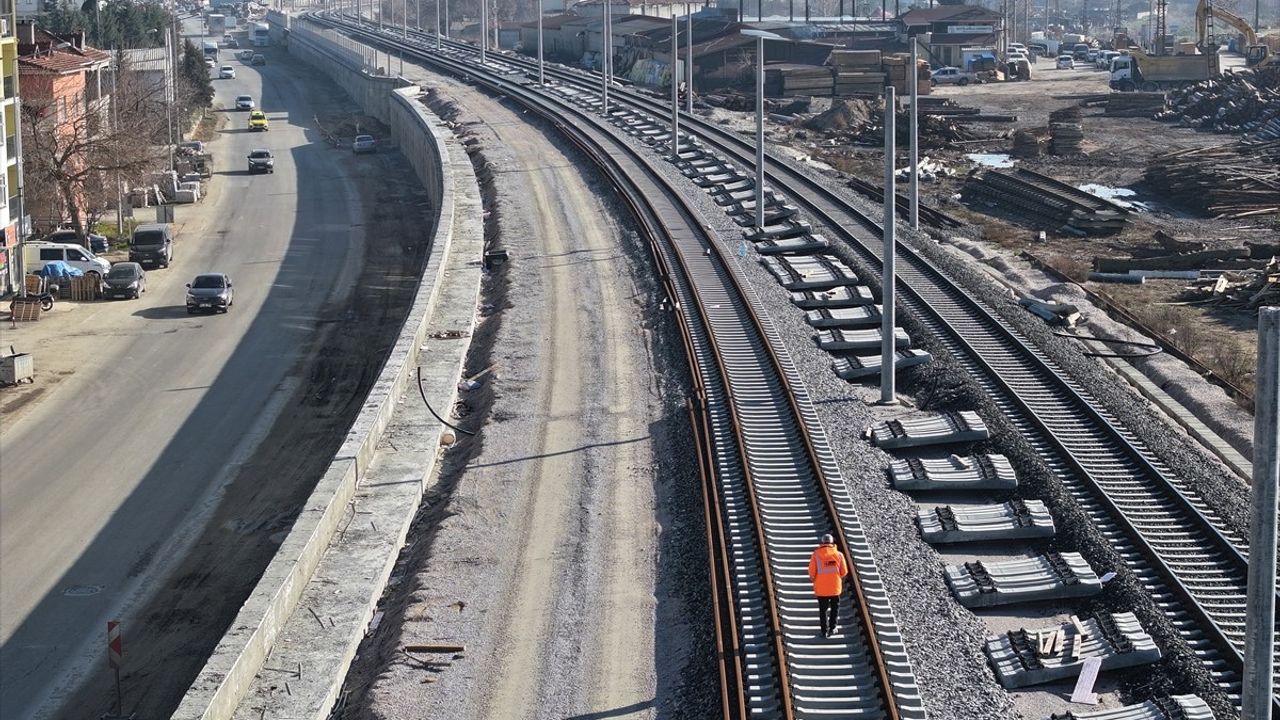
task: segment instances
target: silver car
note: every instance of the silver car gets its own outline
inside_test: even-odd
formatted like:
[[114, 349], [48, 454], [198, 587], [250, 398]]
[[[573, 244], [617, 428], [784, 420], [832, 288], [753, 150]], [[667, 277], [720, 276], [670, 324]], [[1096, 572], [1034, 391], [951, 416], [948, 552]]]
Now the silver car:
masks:
[[188, 314], [204, 311], [218, 313], [225, 313], [233, 304], [234, 299], [232, 283], [227, 275], [223, 273], [204, 273], [196, 276], [194, 280], [187, 285], [186, 307]]
[[357, 135], [352, 144], [352, 149], [354, 153], [369, 153], [376, 152], [376, 142], [372, 135]]

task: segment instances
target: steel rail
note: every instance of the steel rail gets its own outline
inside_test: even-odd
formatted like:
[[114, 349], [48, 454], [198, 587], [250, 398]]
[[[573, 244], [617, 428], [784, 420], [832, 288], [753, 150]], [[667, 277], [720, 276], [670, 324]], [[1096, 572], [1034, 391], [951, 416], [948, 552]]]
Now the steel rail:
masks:
[[[1053, 363], [1009, 325], [907, 245], [899, 251], [915, 273], [904, 273], [899, 279], [912, 301], [907, 306], [968, 364], [979, 384], [999, 393], [997, 403], [1055, 470], [1073, 495], [1135, 571], [1158, 602], [1178, 601], [1206, 633], [1213, 646], [1228, 658], [1236, 675], [1242, 670], [1242, 633], [1244, 541], [1230, 537], [1188, 488], [1180, 487], [1132, 434], [1098, 406], [1086, 389], [1066, 378]], [[835, 215], [841, 215], [878, 234], [878, 225], [833, 192], [769, 154], [767, 177], [780, 186], [816, 191], [817, 203], [806, 194], [792, 193], [793, 202], [821, 218], [829, 228], [874, 267], [880, 262], [878, 244], [849, 230]], [[749, 167], [753, 161], [743, 149], [748, 143], [732, 134], [689, 115], [683, 124], [687, 132], [695, 128], [701, 138]], [[1217, 668], [1219, 658], [1205, 651], [1199, 631], [1174, 613], [1175, 625], [1230, 694], [1240, 681]], [[991, 362], [1011, 353], [1021, 359], [1035, 380], [1021, 385], [1006, 382], [1002, 369]], [[984, 350], [955, 329], [954, 320], [980, 318], [979, 328], [1000, 341]], [[963, 313], [945, 315], [912, 286], [914, 282], [945, 289], [945, 301]], [[1139, 481], [1125, 486], [1113, 482], [1116, 466], [1140, 477], [1155, 478], [1157, 485]], [[617, 92], [617, 100], [646, 108], [662, 105], [638, 94]], [[1046, 407], [1027, 393], [1042, 393], [1046, 384], [1060, 392], [1047, 396], [1057, 407]], [[1164, 529], [1171, 525], [1193, 530], [1170, 541]], [[1142, 515], [1163, 504], [1164, 517], [1153, 520]], [[1204, 567], [1223, 568], [1216, 578], [1205, 579]], [[1080, 441], [1081, 432], [1094, 434], [1093, 449]], [[1063, 405], [1077, 417], [1063, 422]], [[1107, 526], [1113, 525], [1128, 538], [1118, 538]], [[576, 72], [555, 71], [576, 81]], [[1135, 490], [1142, 496], [1136, 502], [1131, 496]], [[1189, 557], [1187, 543], [1195, 543]]]
[[[806, 418], [796, 401], [794, 390], [775, 348], [765, 341], [765, 334], [757, 313], [747, 299], [739, 280], [735, 275], [726, 271], [728, 265], [723, 257], [719, 257], [718, 274], [727, 278], [740, 299], [739, 309], [757, 333], [759, 345], [754, 354], [766, 356], [779, 381], [782, 397], [789, 409], [808, 458], [808, 463], [816, 477], [828, 521], [840, 530], [842, 549], [852, 554], [840, 518], [840, 514], [827, 484], [830, 480], [824, 467], [824, 458], [820, 457], [806, 422], [816, 421], [816, 417]], [[719, 339], [714, 332], [707, 335], [715, 350], [713, 356], [722, 376], [729, 380], [724, 387], [730, 399], [729, 409], [734, 418], [733, 426], [739, 438], [738, 447], [744, 479], [747, 483], [760, 550], [767, 560], [760, 567], [766, 578], [766, 587], [775, 589], [775, 582], [771, 577], [770, 543], [763, 530], [767, 522], [761, 510], [751, 470], [753, 465], [749, 450], [752, 440], [745, 428], [749, 426], [749, 421], [744, 421], [741, 411], [742, 404], [737, 402], [733, 379], [736, 374], [725, 364], [730, 352], [719, 346]], [[879, 660], [876, 664], [883, 704], [887, 717], [898, 718], [892, 683], [880, 652], [875, 621], [871, 616], [864, 596], [859, 605], [867, 640], [873, 655]], [[781, 668], [787, 666], [787, 652], [781, 641], [783, 630], [775, 624], [779, 615], [773, 592], [768, 597], [774, 621], [774, 637]], [[701, 293], [694, 293], [692, 298], [704, 319], [713, 317], [721, 305], [708, 306]], [[790, 673], [780, 672], [784, 718], [790, 716], [786, 706], [792, 695], [786, 684]], [[685, 277], [692, 279], [696, 275], [684, 253], [675, 252], [675, 260], [682, 265]], [[387, 44], [401, 44], [401, 49], [421, 53], [419, 49], [412, 46], [407, 47], [393, 39], [364, 31], [367, 35]], [[863, 592], [856, 572], [854, 585], [856, 592]], [[453, 69], [457, 72], [474, 72], [474, 66]], [[503, 88], [494, 84], [493, 89], [511, 94], [512, 88]], [[703, 237], [700, 244], [707, 247], [716, 246]], [[825, 461], [835, 467], [828, 449]], [[692, 217], [692, 211], [683, 206], [683, 211]], [[438, 58], [424, 58], [438, 62]], [[864, 547], [864, 555], [869, 556]]]

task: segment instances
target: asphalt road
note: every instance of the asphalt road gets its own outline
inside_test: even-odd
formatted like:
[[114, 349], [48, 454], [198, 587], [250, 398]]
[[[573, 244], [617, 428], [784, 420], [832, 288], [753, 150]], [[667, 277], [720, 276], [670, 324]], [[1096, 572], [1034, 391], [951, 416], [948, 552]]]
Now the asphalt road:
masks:
[[[360, 204], [353, 183], [323, 145], [311, 143], [304, 128], [314, 116], [298, 83], [283, 66], [250, 67], [224, 53], [221, 62], [237, 67], [237, 80], [215, 80], [216, 106], [232, 106], [236, 94], [251, 93], [271, 120], [269, 133], [248, 133], [246, 113], [233, 111], [213, 149], [217, 185], [200, 208], [178, 207], [179, 220], [192, 218], [175, 245], [175, 262], [169, 269], [149, 271], [149, 289], [141, 300], [84, 307], [68, 321], [67, 331], [95, 336], [83, 366], [0, 434], [0, 718], [32, 717], [48, 709], [91, 664], [104, 662], [106, 620], [123, 617], [127, 642], [129, 610], [145, 598], [148, 582], [176, 560], [217, 502], [218, 489], [261, 440], [293, 383], [289, 376], [321, 307], [349, 288], [362, 251], [350, 238]], [[184, 308], [185, 282], [203, 270], [228, 272], [235, 286], [235, 305], [227, 315], [188, 316]], [[275, 154], [275, 174], [248, 176], [244, 157], [256, 147], [270, 148]]]

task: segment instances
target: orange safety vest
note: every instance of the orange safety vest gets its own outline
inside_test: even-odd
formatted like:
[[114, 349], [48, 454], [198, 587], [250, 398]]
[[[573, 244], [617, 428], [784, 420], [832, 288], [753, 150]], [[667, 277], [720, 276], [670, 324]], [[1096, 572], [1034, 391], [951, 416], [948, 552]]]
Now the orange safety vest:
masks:
[[830, 597], [839, 596], [842, 591], [842, 578], [848, 574], [848, 569], [844, 556], [839, 552], [834, 544], [822, 544], [814, 551], [809, 561], [808, 574], [813, 583], [815, 595], [819, 597]]

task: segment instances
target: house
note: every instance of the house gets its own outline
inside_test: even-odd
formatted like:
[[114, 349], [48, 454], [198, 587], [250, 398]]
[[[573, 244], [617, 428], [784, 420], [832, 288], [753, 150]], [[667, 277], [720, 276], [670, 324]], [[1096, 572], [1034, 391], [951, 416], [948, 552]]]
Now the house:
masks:
[[19, 93], [18, 48], [16, 29], [14, 0], [0, 0], [0, 73], [3, 79], [3, 91], [0, 97], [0, 129], [4, 142], [0, 150], [0, 165], [5, 169], [0, 179], [0, 224], [3, 228], [4, 237], [0, 253], [0, 294], [7, 294], [17, 289], [22, 281], [21, 261], [18, 243], [26, 237], [27, 220], [23, 200], [23, 177], [21, 159], [21, 109]]
[[940, 5], [936, 7], [910, 10], [899, 18], [905, 36], [923, 36], [922, 45], [928, 52], [932, 64], [943, 66], [959, 66], [962, 61], [962, 51], [966, 48], [986, 48], [999, 49], [998, 45], [1004, 32], [1003, 19], [1000, 13], [986, 8], [967, 5]]
[[[23, 94], [23, 109], [28, 121], [24, 129], [29, 139], [34, 129], [30, 123], [52, 123], [57, 137], [65, 139], [81, 133], [91, 133], [108, 122], [108, 98], [104, 93], [104, 77], [111, 64], [111, 53], [88, 46], [83, 33], [65, 37], [44, 31], [31, 24], [20, 24], [17, 33], [17, 61]], [[27, 198], [26, 208], [34, 222], [43, 227], [55, 227], [64, 220], [66, 209], [57, 193], [48, 188]], [[84, 197], [71, 198], [83, 217], [87, 202]]]
[[614, 21], [625, 15], [638, 15], [670, 19], [673, 15], [682, 17], [702, 9], [705, 3], [685, 0], [583, 0], [571, 6], [571, 12], [584, 17], [603, 17], [606, 3], [610, 4], [611, 14]]

